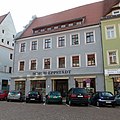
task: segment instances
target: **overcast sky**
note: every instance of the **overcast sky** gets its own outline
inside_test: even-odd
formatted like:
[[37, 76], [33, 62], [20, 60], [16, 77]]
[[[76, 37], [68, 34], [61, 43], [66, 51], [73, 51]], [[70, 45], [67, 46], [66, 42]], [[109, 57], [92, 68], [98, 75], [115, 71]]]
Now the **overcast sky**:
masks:
[[31, 19], [33, 15], [36, 15], [38, 17], [44, 16], [50, 14], [51, 14], [62, 11], [76, 7], [91, 3], [99, 1], [102, 1], [100, 0], [2, 0], [0, 4], [0, 16], [5, 14], [9, 12], [11, 13], [14, 23], [17, 33], [18, 32], [22, 30], [23, 30], [23, 26], [25, 26]]

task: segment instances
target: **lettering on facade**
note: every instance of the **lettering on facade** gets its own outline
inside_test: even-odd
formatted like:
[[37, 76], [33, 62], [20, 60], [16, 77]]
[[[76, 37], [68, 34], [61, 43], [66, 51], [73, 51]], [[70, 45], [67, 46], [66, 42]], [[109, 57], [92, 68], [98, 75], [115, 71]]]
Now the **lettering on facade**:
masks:
[[33, 75], [56, 75], [69, 74], [71, 73], [71, 70], [62, 70], [60, 71], [49, 71], [37, 72], [33, 72]]

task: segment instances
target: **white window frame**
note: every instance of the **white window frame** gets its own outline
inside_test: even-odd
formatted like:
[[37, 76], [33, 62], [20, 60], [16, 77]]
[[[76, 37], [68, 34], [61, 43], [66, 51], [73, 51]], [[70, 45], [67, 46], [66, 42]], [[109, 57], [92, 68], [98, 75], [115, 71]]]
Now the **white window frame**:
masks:
[[[66, 47], [66, 35], [61, 35], [57, 36], [57, 48], [60, 48]], [[59, 43], [58, 45], [59, 41], [59, 37], [64, 37], [65, 41], [65, 45], [61, 47], [59, 47]]]
[[[80, 34], [78, 33], [73, 33], [71, 34], [70, 35], [70, 45], [72, 46], [76, 46], [80, 45]], [[77, 34], [78, 36], [78, 44], [76, 44], [72, 45], [72, 35], [76, 35]]]
[[[108, 66], [114, 66], [119, 64], [118, 54], [118, 50], [109, 50], [107, 52], [107, 60]], [[114, 52], [115, 51], [116, 53], [116, 64], [110, 64], [109, 53], [110, 52]]]
[[[113, 10], [112, 13], [112, 15], [120, 15], [120, 10]], [[119, 13], [114, 13], [117, 12]]]
[[[25, 53], [26, 51], [26, 42], [23, 42], [19, 44], [19, 51], [20, 53]], [[21, 44], [22, 44], [25, 43], [25, 50], [22, 52], [21, 51]]]
[[[74, 54], [72, 55], [71, 56], [71, 68], [80, 68], [81, 66], [81, 55], [79, 54]], [[77, 67], [73, 67], [72, 64], [73, 64], [72, 57], [74, 57], [75, 56], [79, 56], [79, 66]]]
[[[51, 66], [52, 61], [51, 57], [46, 57], [44, 58], [43, 59], [43, 69], [46, 70], [50, 70], [52, 65]], [[44, 64], [45, 66], [44, 61], [45, 59], [50, 59], [50, 69], [45, 69], [45, 67]]]
[[[19, 72], [24, 72], [25, 70], [25, 60], [20, 60], [18, 62], [18, 70]], [[24, 69], [21, 71], [20, 68], [20, 62], [23, 62], [24, 61]]]
[[[94, 44], [96, 42], [95, 37], [95, 30], [89, 30], [84, 32], [85, 44]], [[94, 42], [87, 43], [86, 41], [87, 39], [86, 40], [86, 35], [87, 33], [91, 33], [92, 31], [93, 33]]]
[[[96, 67], [97, 65], [97, 56], [96, 52], [93, 52], [89, 53], [85, 53], [86, 55], [85, 54], [86, 58], [86, 67]], [[95, 54], [95, 65], [91, 66], [88, 65], [88, 55], [92, 55], [90, 54]]]
[[[30, 42], [30, 50], [33, 51], [37, 51], [38, 49], [38, 40], [36, 39], [31, 41]], [[32, 50], [32, 42], [35, 42], [33, 41], [37, 41], [37, 45], [36, 50]]]
[[[57, 68], [60, 69], [65, 69], [66, 67], [66, 56], [58, 56], [57, 59]], [[59, 58], [61, 58], [64, 57], [65, 59], [65, 67], [63, 68], [59, 68]]]
[[[32, 71], [36, 71], [37, 69], [38, 64], [37, 59], [33, 58], [34, 59], [30, 59], [29, 62], [29, 70]], [[31, 62], [32, 60], [36, 60], [36, 69], [35, 70], [31, 70]]]
[[[43, 49], [46, 50], [53, 48], [52, 47], [52, 38], [44, 38], [43, 41]], [[45, 41], [46, 39], [50, 39], [50, 48], [45, 48]]]
[[[115, 39], [116, 37], [116, 29], [115, 25], [108, 25], [106, 26], [105, 27], [105, 32], [107, 41], [108, 40]], [[109, 28], [112, 27], [114, 28], [114, 36], [111, 36], [111, 30], [110, 33], [110, 39], [108, 36], [108, 32], [107, 28]]]

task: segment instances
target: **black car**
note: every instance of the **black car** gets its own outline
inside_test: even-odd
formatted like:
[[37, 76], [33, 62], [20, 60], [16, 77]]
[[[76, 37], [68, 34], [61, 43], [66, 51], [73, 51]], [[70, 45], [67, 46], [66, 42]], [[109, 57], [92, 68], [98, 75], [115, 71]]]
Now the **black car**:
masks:
[[39, 93], [41, 92], [35, 91], [29, 91], [26, 97], [26, 103], [33, 102], [42, 102], [42, 94]]
[[114, 107], [115, 107], [116, 103], [115, 97], [111, 92], [107, 91], [99, 91], [95, 93], [94, 93], [91, 98], [90, 101], [91, 104], [99, 107], [102, 106], [110, 105]]
[[89, 100], [88, 102], [89, 96], [87, 90], [84, 88], [71, 88], [68, 92], [66, 98], [66, 103], [70, 105], [71, 106], [73, 104], [77, 104], [82, 105], [83, 104], [87, 106], [88, 106], [89, 102]]

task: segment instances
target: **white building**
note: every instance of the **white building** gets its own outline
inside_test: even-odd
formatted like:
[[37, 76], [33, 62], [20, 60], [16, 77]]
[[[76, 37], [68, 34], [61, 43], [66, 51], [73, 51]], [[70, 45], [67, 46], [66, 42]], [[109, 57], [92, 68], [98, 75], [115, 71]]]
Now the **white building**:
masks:
[[16, 34], [16, 30], [14, 25], [13, 20], [11, 16], [10, 12], [4, 15], [0, 16], [0, 91], [1, 89], [4, 90], [8, 90], [9, 88], [10, 79], [12, 74], [13, 66], [14, 46], [14, 38]]

